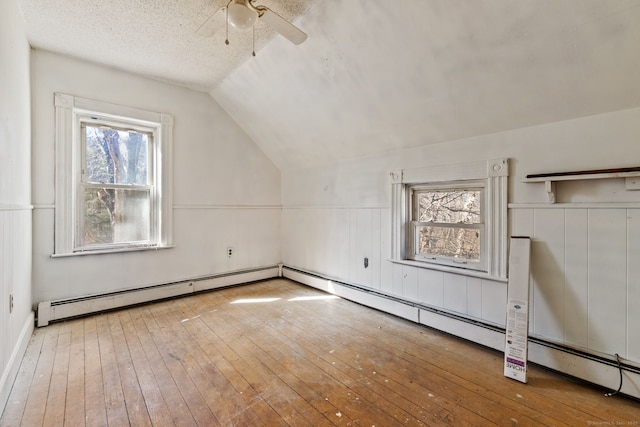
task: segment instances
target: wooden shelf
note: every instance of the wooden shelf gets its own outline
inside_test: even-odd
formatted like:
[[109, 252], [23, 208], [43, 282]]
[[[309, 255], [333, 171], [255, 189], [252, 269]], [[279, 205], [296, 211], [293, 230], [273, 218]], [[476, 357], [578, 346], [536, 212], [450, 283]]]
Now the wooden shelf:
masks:
[[547, 199], [548, 203], [555, 203], [555, 183], [562, 181], [590, 180], [597, 179], [608, 179], [625, 178], [626, 190], [640, 190], [640, 167], [634, 167], [630, 168], [605, 169], [597, 170], [576, 171], [536, 174], [529, 174], [522, 182], [527, 183], [544, 183], [547, 194]]

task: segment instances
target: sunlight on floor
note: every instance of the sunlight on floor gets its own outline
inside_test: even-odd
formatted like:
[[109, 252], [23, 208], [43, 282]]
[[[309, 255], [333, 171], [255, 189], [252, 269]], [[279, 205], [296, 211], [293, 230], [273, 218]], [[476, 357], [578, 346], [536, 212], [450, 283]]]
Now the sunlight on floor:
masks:
[[[229, 304], [240, 304], [263, 303], [267, 303], [277, 301], [282, 298], [276, 297], [271, 297], [269, 298], [246, 298], [234, 300]], [[290, 302], [303, 301], [328, 300], [339, 299], [340, 297], [333, 295], [315, 295], [313, 296], [303, 296], [291, 298], [286, 301]]]
[[297, 297], [287, 300], [291, 302], [296, 301], [303, 301], [318, 300], [322, 300], [339, 299], [339, 297], [334, 295], [320, 295], [316, 296]]
[[238, 304], [257, 303], [264, 303], [276, 301], [282, 299], [278, 297], [274, 298], [253, 298], [239, 299], [231, 302], [231, 304]]

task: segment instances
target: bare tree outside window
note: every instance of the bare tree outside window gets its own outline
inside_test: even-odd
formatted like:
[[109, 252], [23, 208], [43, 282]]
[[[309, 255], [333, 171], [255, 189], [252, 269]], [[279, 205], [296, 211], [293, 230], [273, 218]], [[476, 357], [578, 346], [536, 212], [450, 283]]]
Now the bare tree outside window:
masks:
[[149, 162], [150, 142], [151, 134], [129, 130], [115, 129], [107, 127], [84, 125], [84, 160], [82, 172], [81, 199], [81, 229], [79, 234], [80, 246], [86, 246], [127, 242], [144, 242], [149, 240], [151, 235], [150, 225], [151, 193]]
[[481, 235], [478, 225], [481, 225], [481, 190], [423, 190], [415, 192], [414, 200], [416, 212], [414, 220], [417, 234], [416, 254], [428, 257], [444, 257], [474, 261], [480, 261]]

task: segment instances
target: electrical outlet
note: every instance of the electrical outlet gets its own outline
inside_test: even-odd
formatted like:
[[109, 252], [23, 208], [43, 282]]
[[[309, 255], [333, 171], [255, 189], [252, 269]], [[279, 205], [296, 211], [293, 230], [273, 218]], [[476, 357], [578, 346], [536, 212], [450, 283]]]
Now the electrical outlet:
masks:
[[228, 258], [232, 258], [234, 250], [233, 247], [228, 247], [227, 250], [227, 254]]
[[13, 294], [10, 294], [9, 297], [9, 313], [12, 313], [14, 306], [14, 298]]

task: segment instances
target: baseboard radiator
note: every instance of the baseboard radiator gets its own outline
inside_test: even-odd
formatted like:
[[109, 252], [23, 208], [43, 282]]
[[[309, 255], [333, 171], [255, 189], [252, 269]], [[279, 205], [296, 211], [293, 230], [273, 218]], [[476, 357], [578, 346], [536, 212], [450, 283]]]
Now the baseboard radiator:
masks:
[[235, 271], [217, 275], [213, 275], [194, 279], [156, 285], [102, 294], [86, 296], [77, 298], [40, 302], [37, 308], [37, 327], [47, 326], [50, 322], [62, 320], [139, 304], [171, 298], [226, 287], [273, 278], [281, 275], [282, 266], [276, 265], [251, 269]]
[[[321, 275], [287, 266], [283, 266], [282, 275], [287, 278], [344, 298], [450, 334], [491, 348], [503, 352], [505, 347], [505, 333], [504, 329], [449, 312], [410, 302], [405, 300], [351, 284], [332, 280]], [[592, 383], [613, 391], [617, 390], [620, 384], [620, 371], [623, 378], [620, 393], [640, 400], [640, 366], [623, 363], [620, 370], [615, 357], [609, 357], [578, 350], [530, 336], [528, 350], [528, 361], [553, 370]]]

